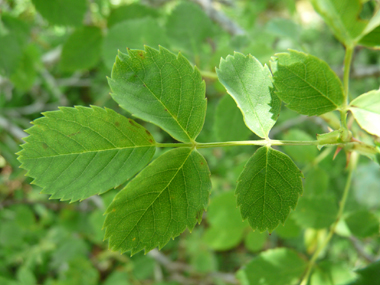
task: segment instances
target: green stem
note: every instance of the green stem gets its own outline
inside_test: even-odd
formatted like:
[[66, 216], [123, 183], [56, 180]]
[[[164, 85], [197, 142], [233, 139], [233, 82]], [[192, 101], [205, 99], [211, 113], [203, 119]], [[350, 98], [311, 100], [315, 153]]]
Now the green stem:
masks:
[[300, 284], [303, 285], [307, 285], [313, 267], [320, 254], [325, 248], [328, 244], [335, 232], [337, 226], [339, 222], [342, 217], [344, 209], [347, 199], [352, 180], [352, 176], [357, 164], [358, 156], [355, 152], [353, 152], [351, 158], [349, 167], [349, 171], [345, 187], [342, 198], [339, 204], [339, 208], [337, 216], [335, 221], [330, 228], [328, 235], [323, 242], [314, 253], [308, 264], [307, 270]]
[[203, 78], [207, 78], [216, 79], [218, 78], [217, 74], [213, 72], [200, 70], [201, 75]]
[[[223, 142], [201, 143], [156, 143], [156, 147], [168, 147], [172, 148], [177, 147], [185, 147], [206, 148], [220, 147], [237, 146], [250, 146], [254, 145], [258, 146], [271, 145], [292, 145], [296, 146], [296, 145], [300, 146], [305, 145], [303, 146], [310, 145], [317, 145], [320, 143], [318, 140], [310, 141], [302, 141], [280, 140], [252, 140], [248, 141], [235, 141]], [[356, 142], [348, 142], [344, 143], [335, 143], [327, 144], [332, 146], [337, 145], [352, 145], [359, 144]]]
[[346, 110], [346, 108], [348, 104], [349, 84], [350, 71], [352, 58], [353, 57], [353, 53], [355, 46], [347, 46], [344, 60], [344, 73], [343, 77], [344, 95], [344, 106]]

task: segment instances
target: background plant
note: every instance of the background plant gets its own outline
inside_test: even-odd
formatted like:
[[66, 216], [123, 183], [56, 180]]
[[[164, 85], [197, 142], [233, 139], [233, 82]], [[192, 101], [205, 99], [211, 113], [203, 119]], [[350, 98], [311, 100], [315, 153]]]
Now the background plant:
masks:
[[[107, 2], [73, 2], [75, 13], [54, 14], [49, 11], [66, 9], [53, 0], [49, 7], [42, 1], [4, 3], [1, 40], [10, 44], [1, 46], [2, 92], [1, 112], [3, 172], [1, 227], [2, 282], [92, 284], [112, 282], [149, 283], [172, 280], [182, 283], [235, 283], [234, 276], [220, 272], [234, 272], [246, 263], [236, 275], [241, 282], [255, 284], [257, 279], [265, 280], [266, 284], [306, 284], [310, 272], [310, 284], [367, 284], [375, 280], [372, 272], [377, 272], [378, 230], [377, 204], [378, 164], [356, 154], [363, 154], [376, 161], [376, 136], [378, 132], [378, 90], [352, 100], [360, 94], [379, 88], [378, 77], [367, 77], [373, 65], [366, 66], [364, 75], [357, 63], [374, 64], [372, 76], [376, 76], [379, 53], [355, 46], [378, 47], [378, 18], [376, 2], [368, 1], [363, 6], [357, 1], [349, 1], [350, 13], [340, 14], [344, 9], [332, 1], [319, 1], [312, 4], [346, 48], [346, 54], [331, 35], [325, 41], [315, 40], [329, 32], [313, 23], [303, 27], [299, 25], [305, 12], [313, 12], [306, 2], [264, 2], [260, 5], [242, 1], [219, 12], [216, 6], [200, 5], [209, 16], [191, 2], [149, 3], [160, 8], [131, 3], [117, 7]], [[212, 189], [209, 208], [202, 224], [194, 229], [193, 233], [170, 242], [160, 252], [153, 250], [146, 256], [137, 254], [130, 259], [113, 255], [102, 241], [103, 212], [118, 191], [118, 197], [108, 209], [108, 235], [114, 248], [136, 251], [165, 244], [168, 238], [151, 240], [152, 232], [143, 232], [144, 245], [133, 243], [122, 248], [112, 241], [112, 215], [117, 215], [124, 199], [140, 198], [136, 189], [157, 169], [167, 169], [166, 175], [181, 162], [188, 173], [197, 173], [205, 179], [190, 178], [191, 189], [202, 189], [203, 196], [192, 197], [191, 219], [172, 220], [171, 236], [178, 235], [186, 226], [193, 227], [207, 203], [209, 188], [207, 162], [211, 171]], [[263, 154], [288, 160], [294, 171], [298, 166], [305, 174], [304, 192], [294, 213], [270, 235], [250, 231], [247, 222], [242, 223], [234, 199], [233, 190], [246, 162], [254, 152], [238, 183], [238, 200], [244, 193], [244, 174], [257, 165], [255, 160]], [[198, 115], [189, 120], [193, 110], [184, 108], [174, 122], [158, 121], [150, 115], [159, 109], [154, 107], [145, 114], [122, 94], [126, 87], [143, 93], [152, 83], [136, 86], [136, 79], [124, 74], [139, 75], [139, 61], [148, 65], [146, 54], [160, 62], [169, 60], [181, 70], [179, 81], [197, 94], [196, 109]], [[156, 150], [156, 160], [125, 186], [131, 191], [120, 191], [123, 186], [99, 196], [93, 196], [78, 204], [50, 203], [24, 182], [13, 153], [18, 149], [14, 140], [25, 136], [20, 128], [27, 128], [29, 120], [39, 117], [39, 112], [65, 105], [92, 104], [109, 107], [128, 117], [110, 98], [104, 76], [109, 75], [118, 47], [122, 52], [126, 46], [138, 49], [119, 56], [110, 81], [114, 99], [135, 116], [156, 123], [171, 135], [144, 121], [135, 122], [108, 109], [96, 107], [63, 108], [35, 121], [24, 149], [24, 164], [37, 185], [47, 186], [42, 191], [65, 200], [80, 200], [117, 186], [135, 175], [152, 157], [155, 146], [184, 147], [164, 152]], [[238, 92], [229, 67], [230, 63], [249, 68], [245, 76], [260, 75], [268, 87], [258, 94], [272, 106], [271, 110], [259, 111], [265, 123], [258, 124], [245, 108], [244, 92]], [[69, 155], [57, 164], [64, 167], [71, 151], [79, 147], [71, 141], [76, 137], [85, 153], [83, 176], [70, 181], [71, 174], [35, 161], [42, 151], [53, 152], [55, 147]], [[309, 88], [306, 94], [314, 99], [309, 106], [296, 102], [295, 88], [318, 84], [328, 73], [329, 87], [324, 89], [331, 100], [317, 109], [322, 99]], [[339, 153], [332, 163], [333, 149], [327, 145], [319, 153], [315, 146], [291, 146], [295, 144], [337, 145], [351, 155], [347, 176], [345, 169], [346, 157]], [[282, 52], [288, 48], [303, 50], [277, 54], [270, 64], [274, 77], [274, 87], [269, 79], [269, 70], [253, 58], [238, 53], [231, 57], [234, 51], [252, 54], [265, 64], [275, 52]], [[156, 48], [159, 43], [175, 52], [179, 50], [201, 70], [199, 74], [183, 57], [177, 57], [162, 48], [141, 50], [143, 43]], [[267, 139], [279, 111], [277, 96], [298, 113], [320, 117], [301, 117], [285, 107]], [[308, 54], [316, 55], [334, 68], [344, 61], [343, 86], [326, 63]], [[251, 226], [272, 231], [278, 223], [251, 221]], [[135, 167], [110, 166], [109, 161], [121, 161], [127, 157]], [[205, 80], [208, 103], [205, 124], [200, 133], [205, 112], [204, 91], [200, 73]], [[172, 119], [176, 106], [187, 106], [173, 99], [167, 111]], [[308, 78], [296, 61], [302, 61], [314, 76]], [[241, 107], [248, 130], [235, 102], [225, 94], [224, 87]], [[188, 187], [186, 181], [175, 180], [173, 189]], [[287, 13], [285, 18], [264, 19], [273, 13]], [[90, 173], [97, 173], [96, 180], [79, 183]], [[289, 78], [289, 70], [304, 77], [305, 81]], [[65, 140], [58, 132], [51, 136], [49, 129], [68, 132]], [[350, 65], [353, 54], [357, 57], [350, 81]], [[297, 164], [275, 149], [278, 144]], [[89, 125], [95, 132], [83, 134], [87, 129], [76, 125]], [[33, 7], [54, 27], [48, 28]], [[241, 199], [243, 216], [251, 216], [244, 209], [245, 199]], [[178, 74], [174, 69], [165, 69], [165, 74]], [[214, 72], [214, 66], [219, 66], [218, 74], [221, 86]], [[348, 191], [356, 164], [352, 190]], [[157, 72], [152, 69], [151, 82], [157, 77]], [[101, 147], [102, 155], [90, 156]], [[355, 115], [346, 119], [348, 108]], [[339, 109], [339, 115], [325, 112]], [[327, 125], [336, 130], [328, 134]], [[129, 71], [131, 58], [135, 69]], [[292, 181], [301, 181], [298, 173]], [[277, 221], [286, 220], [286, 212]], [[363, 268], [354, 275], [352, 269]], [[162, 222], [167, 217], [162, 210]], [[351, 136], [363, 143], [352, 141]], [[360, 13], [361, 21], [355, 21]], [[236, 147], [216, 148], [228, 145]], [[259, 149], [254, 145], [266, 145]], [[107, 179], [111, 173], [115, 179]], [[225, 58], [219, 65], [220, 56]]]

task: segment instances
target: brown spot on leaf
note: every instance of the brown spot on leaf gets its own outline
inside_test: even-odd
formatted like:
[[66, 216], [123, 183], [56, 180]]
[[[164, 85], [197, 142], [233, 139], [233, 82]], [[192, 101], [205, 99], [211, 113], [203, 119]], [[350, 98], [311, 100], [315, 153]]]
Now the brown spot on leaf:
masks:
[[151, 139], [148, 140], [150, 141], [148, 142], [153, 143], [153, 140]]
[[43, 148], [46, 149], [48, 148], [48, 145], [47, 144], [43, 142], [42, 145]]
[[138, 55], [141, 59], [144, 59], [145, 57], [144, 53], [141, 51], [140, 52], [139, 50]]
[[136, 125], [133, 120], [130, 119], [128, 120], [131, 125], [136, 126]]
[[165, 109], [166, 112], [169, 110]]
[[144, 85], [143, 83], [143, 87], [146, 87], [145, 83]]
[[147, 130], [144, 131], [149, 135], [151, 135], [151, 133]]
[[80, 133], [80, 131], [78, 131], [78, 132], [67, 135], [70, 137], [74, 136]]
[[115, 126], [119, 127], [120, 125], [121, 124], [117, 121], [113, 124], [115, 124]]
[[112, 212], [115, 212], [117, 210], [114, 208], [113, 207]]

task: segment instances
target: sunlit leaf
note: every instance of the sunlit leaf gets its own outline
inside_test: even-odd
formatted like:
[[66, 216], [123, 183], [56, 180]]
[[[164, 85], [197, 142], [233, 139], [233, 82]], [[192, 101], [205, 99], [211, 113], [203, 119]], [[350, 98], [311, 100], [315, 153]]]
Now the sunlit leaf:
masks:
[[299, 113], [310, 116], [323, 114], [334, 110], [340, 107], [343, 103], [343, 87], [338, 77], [325, 62], [314, 56], [293, 50], [289, 50], [289, 52], [276, 54], [271, 63], [271, 67], [273, 74], [274, 83], [278, 97], [287, 104], [287, 107]]
[[380, 137], [380, 90], [374, 90], [367, 93], [361, 95], [354, 99], [350, 104], [350, 109], [356, 120], [361, 127], [369, 133]]
[[155, 124], [167, 131], [172, 137], [180, 141], [186, 142], [190, 142], [194, 140], [202, 129], [206, 112], [205, 84], [197, 68], [193, 68], [187, 60], [180, 54], [177, 56], [162, 47], [158, 50], [145, 46], [145, 50], [128, 50], [128, 54], [119, 53], [114, 66], [109, 84], [112, 90], [112, 96], [115, 101], [119, 103], [121, 107], [130, 112], [137, 117]]
[[84, 199], [95, 194], [100, 194], [119, 185], [134, 175], [150, 161], [155, 151], [155, 141], [148, 131], [132, 120], [124, 117], [111, 110], [92, 106], [92, 108], [80, 107], [73, 108], [61, 107], [60, 111], [53, 111], [44, 113], [44, 117], [35, 120], [33, 127], [26, 131], [31, 135], [25, 139], [26, 143], [22, 145], [23, 149], [19, 154], [19, 159], [22, 163], [21, 167], [28, 170], [27, 175], [35, 179], [33, 183], [42, 187], [42, 193], [50, 194], [52, 198], [75, 201]]
[[167, 152], [159, 157], [142, 171], [118, 193], [106, 212], [107, 216], [104, 225], [106, 232], [104, 237], [109, 239], [109, 247], [114, 250], [129, 251], [133, 254], [144, 249], [146, 252], [158, 246], [162, 248], [170, 239], [176, 237], [187, 228], [193, 229], [197, 221], [201, 220], [203, 211], [207, 206], [211, 183], [209, 178], [210, 174], [206, 161], [197, 151], [187, 148], [178, 148]]
[[267, 230], [271, 232], [277, 227], [280, 222], [284, 223], [290, 212], [290, 210], [295, 208], [299, 197], [302, 193], [302, 173], [290, 158], [285, 154], [269, 147], [260, 147], [246, 164], [244, 169], [239, 178], [236, 191], [237, 197], [237, 203], [240, 208], [241, 214], [244, 219], [248, 218], [249, 223], [253, 229], [257, 229], [261, 232]]
[[220, 65], [217, 71], [219, 80], [225, 87], [227, 91], [236, 102], [243, 115], [245, 123], [252, 131], [262, 138], [266, 138], [270, 130], [276, 121], [279, 114], [281, 105], [280, 101], [274, 93], [271, 74], [267, 66], [262, 66], [257, 59], [250, 55], [244, 56], [243, 54], [235, 52], [233, 56], [229, 55], [226, 59], [221, 59]]

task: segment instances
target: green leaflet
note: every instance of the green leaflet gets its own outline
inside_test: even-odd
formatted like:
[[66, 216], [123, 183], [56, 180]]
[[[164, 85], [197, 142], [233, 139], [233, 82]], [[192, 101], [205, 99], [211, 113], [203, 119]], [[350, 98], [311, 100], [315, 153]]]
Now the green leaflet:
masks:
[[353, 282], [349, 284], [354, 285], [365, 285], [369, 284], [374, 285], [379, 285], [380, 283], [380, 277], [379, 273], [380, 269], [380, 261], [376, 261], [365, 267], [355, 272], [359, 273], [358, 274], [358, 279]]
[[278, 97], [287, 104], [287, 107], [301, 114], [310, 116], [323, 114], [334, 110], [340, 107], [344, 102], [343, 87], [338, 77], [325, 62], [314, 56], [293, 50], [289, 50], [289, 52], [276, 54], [271, 63], [271, 67], [273, 74], [274, 83]]
[[328, 195], [310, 195], [301, 197], [297, 206], [296, 210], [293, 215], [294, 219], [297, 223], [304, 228], [309, 228], [320, 229], [329, 227], [335, 220], [338, 212], [338, 208], [336, 200], [334, 196]]
[[360, 238], [365, 238], [376, 235], [379, 236], [379, 221], [376, 215], [371, 212], [367, 210], [360, 210], [350, 214], [349, 216], [345, 218], [345, 221], [352, 234]]
[[78, 106], [74, 108], [61, 107], [59, 111], [45, 112], [43, 117], [34, 121], [34, 126], [26, 131], [31, 135], [25, 138], [26, 143], [22, 145], [23, 150], [18, 153], [22, 168], [28, 170], [27, 175], [35, 179], [32, 183], [43, 187], [42, 193], [51, 194], [51, 198], [56, 198], [73, 201], [82, 200], [96, 194], [101, 194], [112, 188], [117, 187], [135, 174], [150, 161], [155, 151], [155, 142], [150, 133], [137, 123], [118, 114], [110, 109], [104, 109], [93, 106], [89, 108]]
[[353, 100], [350, 104], [350, 110], [354, 116], [356, 120], [361, 127], [369, 133], [380, 137], [380, 90], [373, 90], [361, 95]]
[[239, 178], [236, 191], [237, 197], [237, 203], [240, 208], [241, 214], [244, 219], [248, 218], [249, 223], [254, 230], [257, 229], [262, 232], [267, 230], [271, 232], [277, 227], [280, 222], [283, 224], [290, 213], [290, 209], [296, 208], [297, 201], [303, 190], [301, 177], [303, 177], [301, 172], [290, 158], [286, 154], [268, 147], [260, 147], [254, 154], [247, 163]]
[[143, 45], [156, 46], [160, 45], [167, 46], [167, 38], [164, 29], [158, 24], [156, 20], [150, 17], [143, 18], [131, 19], [117, 23], [110, 28], [103, 42], [102, 57], [107, 67], [111, 69], [114, 65], [115, 61], [115, 54], [117, 54], [118, 50], [125, 51], [126, 48], [133, 49], [141, 48]]
[[72, 33], [63, 46], [61, 58], [61, 66], [62, 70], [72, 72], [82, 69], [88, 69], [94, 67], [97, 63], [99, 61], [102, 43], [103, 38], [102, 37], [101, 29], [96, 27], [83, 26]]
[[188, 51], [193, 55], [198, 55], [201, 51], [202, 47], [202, 43], [205, 43], [207, 38], [209, 38], [214, 35], [213, 28], [213, 24], [209, 17], [204, 12], [199, 6], [193, 3], [186, 2], [182, 2], [176, 6], [169, 16], [166, 22], [166, 30], [171, 43], [180, 50]]
[[307, 265], [306, 261], [297, 255], [295, 251], [285, 248], [278, 248], [276, 249], [268, 250], [260, 254], [247, 264], [244, 269], [238, 272], [239, 279], [243, 280], [247, 280], [250, 285], [262, 284], [269, 285], [284, 285], [297, 284], [297, 282], [301, 277]]
[[362, 38], [361, 39], [359, 43], [361, 45], [378, 49], [380, 49], [380, 26], [378, 26], [369, 33], [367, 34]]
[[112, 96], [115, 101], [119, 103], [121, 107], [130, 112], [137, 117], [155, 124], [167, 131], [174, 138], [183, 142], [192, 142], [197, 136], [202, 129], [205, 117], [207, 105], [205, 97], [205, 84], [197, 68], [193, 68], [189, 62], [179, 53], [178, 57], [161, 46], [158, 51], [145, 45], [145, 50], [128, 50], [128, 54], [119, 53], [112, 71], [112, 78], [108, 80], [112, 91]]
[[360, 0], [346, 0], [342, 1], [330, 0], [311, 0], [315, 10], [320, 14], [333, 31], [334, 35], [343, 43], [347, 46], [352, 46], [356, 38], [360, 37], [362, 33], [365, 29], [367, 25], [367, 21], [359, 20], [359, 14], [361, 10], [361, 5]]
[[215, 115], [215, 119], [214, 128], [216, 136], [219, 140], [224, 141], [245, 140], [249, 138], [251, 132], [246, 126], [243, 119], [242, 115], [240, 111], [236, 106], [235, 101], [229, 96], [224, 96], [219, 102], [216, 109]]
[[263, 67], [257, 59], [250, 55], [244, 56], [243, 54], [235, 52], [233, 57], [229, 55], [226, 59], [221, 59], [219, 69], [216, 69], [218, 75], [219, 81], [223, 84], [227, 91], [233, 98], [242, 112], [245, 123], [252, 131], [262, 138], [267, 138], [270, 130], [275, 123], [279, 114], [281, 106], [281, 102], [273, 92], [272, 76], [267, 66]]
[[58, 0], [48, 0], [50, 1], [42, 0], [31, 0], [35, 6], [37, 11], [46, 19], [52, 24], [59, 25], [80, 26], [84, 17], [87, 7], [86, 0], [64, 0], [66, 1]]
[[133, 254], [144, 249], [147, 252], [157, 246], [161, 248], [172, 238], [177, 236], [188, 227], [191, 231], [197, 222], [201, 219], [203, 211], [207, 206], [209, 194], [211, 188], [210, 173], [205, 159], [195, 150], [187, 148], [178, 148], [169, 151], [159, 157], [141, 172], [122, 190], [116, 196], [106, 211], [107, 216], [104, 225], [106, 231], [105, 238], [109, 238], [109, 247], [122, 252], [129, 251]]
[[148, 17], [156, 18], [159, 14], [157, 10], [146, 5], [143, 5], [139, 3], [135, 2], [128, 5], [117, 6], [115, 9], [111, 10], [110, 14], [107, 20], [107, 24], [109, 28], [114, 25], [120, 22], [122, 22], [128, 20], [141, 18]]

